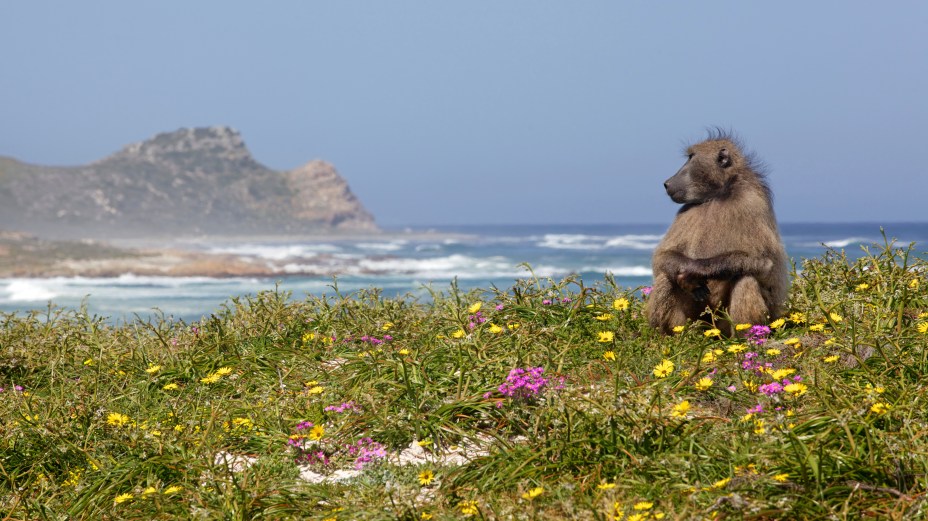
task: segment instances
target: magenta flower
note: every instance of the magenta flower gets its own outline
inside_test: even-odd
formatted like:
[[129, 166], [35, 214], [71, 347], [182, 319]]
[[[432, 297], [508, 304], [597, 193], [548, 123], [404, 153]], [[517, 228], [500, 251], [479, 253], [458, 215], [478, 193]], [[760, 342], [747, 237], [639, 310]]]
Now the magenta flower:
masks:
[[356, 405], [354, 401], [343, 402], [339, 405], [331, 405], [324, 408], [324, 411], [330, 412], [341, 413], [348, 411], [358, 411], [359, 409]]
[[[553, 382], [544, 376], [544, 367], [529, 368], [515, 368], [510, 371], [505, 382], [497, 387], [497, 391], [504, 397], [520, 400], [528, 400], [539, 396], [549, 389], [563, 389], [563, 378], [559, 378]], [[492, 396], [493, 392], [488, 392], [484, 394], [484, 398], [488, 399]], [[501, 403], [496, 405], [501, 408]]]
[[783, 390], [783, 386], [777, 382], [772, 382], [772, 383], [760, 385], [758, 391], [768, 396], [773, 396], [779, 393]]
[[746, 335], [747, 341], [757, 346], [764, 344], [771, 332], [771, 330], [768, 326], [758, 325], [753, 325], [748, 331]]
[[354, 465], [356, 470], [362, 470], [368, 464], [376, 460], [386, 457], [386, 452], [383, 446], [379, 443], [374, 441], [370, 438], [361, 438], [355, 444], [346, 446], [348, 455], [355, 457]]

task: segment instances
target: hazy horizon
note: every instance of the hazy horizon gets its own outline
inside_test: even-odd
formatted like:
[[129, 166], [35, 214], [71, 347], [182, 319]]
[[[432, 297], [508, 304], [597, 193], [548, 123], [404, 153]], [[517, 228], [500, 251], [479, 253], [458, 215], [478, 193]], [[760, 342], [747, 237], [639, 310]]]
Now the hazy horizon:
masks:
[[236, 2], [129, 4], [107, 0], [86, 4], [41, 1], [0, 5], [7, 28], [0, 34], [5, 81], [0, 82], [0, 154], [37, 164], [78, 165], [101, 159], [128, 144], [183, 127], [229, 125], [239, 130], [256, 160], [276, 170], [290, 169], [317, 158], [332, 163], [382, 227], [507, 223], [670, 223], [677, 208], [660, 185], [681, 166], [683, 145], [703, 138], [708, 127], [731, 128], [767, 165], [780, 222], [923, 222], [928, 180], [921, 156], [928, 118], [928, 35], [928, 4], [910, 1], [879, 5], [862, 2], [748, 4], [730, 1], [672, 5], [595, 1], [570, 6], [554, 2], [444, 3], [283, 2], [265, 6]]

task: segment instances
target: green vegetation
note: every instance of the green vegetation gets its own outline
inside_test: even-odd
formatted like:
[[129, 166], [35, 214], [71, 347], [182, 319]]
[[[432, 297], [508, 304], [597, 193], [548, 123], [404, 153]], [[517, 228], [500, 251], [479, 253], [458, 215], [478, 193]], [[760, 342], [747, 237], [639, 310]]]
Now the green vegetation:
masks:
[[924, 518], [928, 478], [928, 378], [928, 264], [908, 249], [886, 244], [852, 263], [838, 251], [804, 262], [794, 281], [787, 315], [769, 327], [742, 327], [743, 337], [725, 340], [706, 327], [689, 327], [668, 338], [655, 334], [642, 315], [642, 291], [619, 287], [610, 277], [591, 286], [580, 280], [524, 280], [508, 290], [434, 293], [432, 302], [385, 298], [375, 291], [315, 297], [297, 303], [276, 292], [234, 299], [215, 315], [192, 325], [165, 319], [114, 326], [74, 309], [0, 318], [0, 510], [11, 519], [281, 519], [635, 519]]

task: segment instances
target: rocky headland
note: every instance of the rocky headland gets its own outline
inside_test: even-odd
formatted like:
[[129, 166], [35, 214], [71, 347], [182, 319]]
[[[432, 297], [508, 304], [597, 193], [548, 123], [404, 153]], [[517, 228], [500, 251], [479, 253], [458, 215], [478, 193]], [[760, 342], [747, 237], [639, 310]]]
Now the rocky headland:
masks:
[[198, 238], [233, 241], [239, 238], [268, 238], [369, 236], [381, 233], [374, 220], [331, 164], [316, 159], [290, 171], [275, 171], [255, 161], [238, 132], [228, 127], [185, 128], [126, 146], [116, 153], [86, 166], [61, 167], [33, 165], [8, 157], [0, 157], [0, 277], [113, 276], [122, 274], [182, 276], [267, 276], [296, 274], [282, 266], [237, 256], [208, 253], [188, 246]]
[[172, 238], [185, 236], [292, 235], [331, 233], [372, 232], [378, 230], [374, 220], [331, 164], [316, 160], [289, 171], [275, 171], [257, 162], [248, 150], [238, 132], [228, 127], [184, 128], [129, 145], [112, 155], [87, 165], [70, 167], [53, 167], [28, 164], [12, 158], [0, 158], [0, 229], [27, 232], [45, 238], [72, 239], [100, 239], [150, 237]]

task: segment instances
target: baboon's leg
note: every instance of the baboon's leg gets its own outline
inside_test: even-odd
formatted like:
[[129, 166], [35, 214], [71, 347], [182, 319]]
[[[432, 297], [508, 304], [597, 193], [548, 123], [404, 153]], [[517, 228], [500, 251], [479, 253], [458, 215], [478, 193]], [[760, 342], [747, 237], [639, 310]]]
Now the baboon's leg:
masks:
[[768, 319], [770, 311], [765, 301], [759, 284], [756, 278], [749, 276], [745, 276], [736, 281], [731, 291], [731, 298], [729, 308], [729, 315], [734, 324], [746, 323], [755, 324], [762, 324]]
[[651, 292], [648, 297], [646, 311], [651, 326], [665, 333], [671, 333], [675, 326], [684, 325], [688, 318], [695, 318], [692, 308], [694, 304], [692, 297], [674, 285], [666, 275], [662, 274], [655, 277]]

